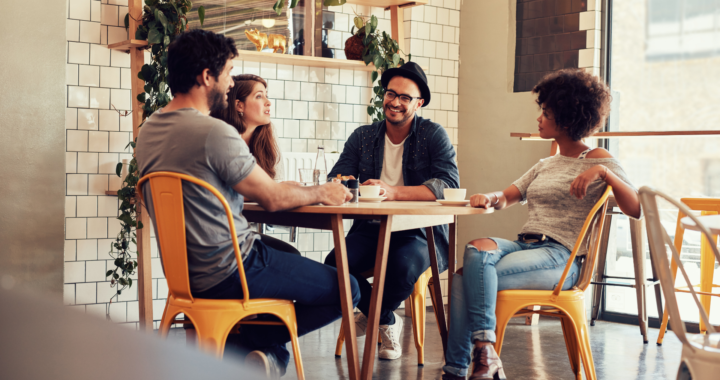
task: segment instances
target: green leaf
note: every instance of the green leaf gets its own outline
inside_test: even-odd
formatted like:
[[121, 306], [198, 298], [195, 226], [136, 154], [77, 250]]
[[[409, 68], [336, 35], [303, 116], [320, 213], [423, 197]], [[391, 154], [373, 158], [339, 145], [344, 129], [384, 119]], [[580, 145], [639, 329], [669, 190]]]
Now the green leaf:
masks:
[[289, 8], [294, 8], [296, 7], [299, 0], [291, 0], [291, 3], [289, 4]]
[[362, 28], [364, 27], [362, 18], [358, 17], [355, 17], [354, 20], [354, 24], [358, 29], [358, 31]]
[[147, 39], [149, 44], [157, 44], [161, 42], [164, 34], [158, 30], [154, 28], [149, 31], [148, 37]]
[[107, 277], [111, 276], [113, 272], [112, 270], [108, 270], [106, 273], [106, 277]]
[[117, 280], [119, 277], [120, 276], [116, 273], [114, 273], [113, 276], [113, 278]]
[[147, 40], [148, 34], [148, 30], [146, 26], [142, 25], [140, 26], [139, 26], [135, 33], [135, 38], [139, 40]]
[[198, 10], [198, 15], [201, 25], [202, 26], [203, 26], [205, 17], [205, 8], [204, 6], [200, 6]]
[[116, 174], [119, 178], [121, 176], [122, 168], [123, 163], [118, 163], [116, 166]]
[[168, 23], [167, 19], [162, 10], [158, 9], [156, 9], [155, 12], [155, 16], [158, 21], [162, 24], [164, 28], [167, 28], [168, 24]]
[[129, 13], [127, 13], [124, 18], [124, 25], [126, 30], [130, 29], [129, 28]]
[[280, 16], [284, 7], [285, 3], [285, 0], [277, 0], [273, 7], [273, 8], [278, 16]]
[[378, 76], [378, 72], [377, 71], [373, 71], [371, 75], [371, 82], [373, 83], [377, 80]]
[[133, 280], [131, 279], [133, 278], [129, 278], [128, 281], [128, 286], [131, 287], [132, 287]]
[[138, 94], [137, 96], [137, 100], [140, 102], [144, 102], [146, 97], [146, 93], [143, 92], [143, 93]]
[[375, 101], [374, 104], [375, 108], [376, 107], [382, 108], [383, 106], [383, 102], [381, 101]]
[[378, 20], [376, 16], [373, 15], [371, 18], [370, 23], [371, 27], [370, 32], [371, 35], [376, 29], [378, 24]]
[[376, 68], [379, 68], [377, 69], [383, 68], [383, 64], [385, 63], [384, 59], [379, 55], [375, 55], [373, 58], [373, 62]]
[[392, 58], [393, 62], [394, 65], [397, 66], [400, 60], [400, 56], [396, 53], [394, 53]]
[[163, 40], [163, 43], [165, 47], [169, 46], [170, 42], [170, 37], [166, 35]]
[[368, 106], [367, 109], [367, 113], [372, 116], [374, 114], [375, 110], [376, 109], [372, 106]]
[[324, 0], [323, 5], [328, 6], [340, 6], [346, 3], [347, 0]]

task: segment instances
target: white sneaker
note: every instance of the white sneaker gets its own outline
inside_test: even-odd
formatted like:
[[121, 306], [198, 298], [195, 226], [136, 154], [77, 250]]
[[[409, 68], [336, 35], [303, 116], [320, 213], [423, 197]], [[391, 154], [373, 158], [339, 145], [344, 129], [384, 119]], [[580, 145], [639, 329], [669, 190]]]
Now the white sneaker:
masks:
[[368, 322], [367, 317], [361, 312], [356, 312], [354, 315], [356, 330], [356, 337], [362, 337], [366, 335], [366, 331]]
[[382, 339], [382, 343], [378, 355], [380, 359], [391, 360], [398, 359], [402, 354], [402, 348], [400, 342], [401, 334], [403, 326], [403, 319], [393, 312], [395, 319], [395, 324], [391, 325], [379, 325], [379, 332]]

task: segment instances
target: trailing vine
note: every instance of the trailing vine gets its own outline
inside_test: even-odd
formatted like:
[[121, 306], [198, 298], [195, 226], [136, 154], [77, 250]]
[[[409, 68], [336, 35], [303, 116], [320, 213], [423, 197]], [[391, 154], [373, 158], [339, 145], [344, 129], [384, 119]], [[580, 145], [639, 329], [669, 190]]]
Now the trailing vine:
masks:
[[[134, 33], [135, 39], [148, 41], [147, 49], [151, 50], [151, 63], [143, 65], [137, 77], [145, 82], [144, 91], [137, 96], [137, 101], [142, 103], [143, 121], [158, 109], [167, 105], [170, 100], [170, 92], [167, 82], [167, 48], [176, 37], [187, 29], [187, 14], [192, 8], [192, 2], [188, 0], [144, 0], [142, 22]], [[114, 259], [115, 268], [106, 271], [106, 277], [110, 277], [111, 286], [116, 288], [116, 294], [110, 299], [116, 298], [127, 288], [132, 286], [133, 282], [131, 276], [135, 274], [138, 265], [132, 254], [137, 252], [131, 250], [137, 243], [136, 230], [145, 227], [137, 219], [136, 186], [139, 180], [137, 161], [134, 156], [128, 166], [128, 171], [117, 193], [120, 205], [118, 218], [121, 228], [116, 238], [111, 244], [109, 255]], [[205, 11], [203, 6], [197, 10], [201, 25], [204, 21]], [[121, 177], [123, 163], [117, 163], [116, 174]], [[125, 18], [125, 28], [129, 29], [129, 13]], [[135, 150], [137, 139], [127, 144]]]

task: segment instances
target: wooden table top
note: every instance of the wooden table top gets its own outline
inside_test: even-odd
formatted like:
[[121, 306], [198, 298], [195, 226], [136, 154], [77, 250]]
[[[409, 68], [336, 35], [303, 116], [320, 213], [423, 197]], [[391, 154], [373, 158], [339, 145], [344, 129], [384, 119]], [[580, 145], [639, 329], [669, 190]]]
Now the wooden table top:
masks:
[[[294, 213], [329, 214], [375, 215], [464, 215], [487, 214], [494, 212], [494, 208], [485, 209], [466, 206], [444, 206], [435, 201], [385, 201], [380, 203], [362, 202], [355, 204], [346, 204], [339, 206], [331, 206], [319, 205], [303, 206], [295, 209], [284, 211]], [[242, 211], [265, 211], [258, 203], [245, 203]]]
[[[698, 216], [697, 218], [714, 234], [720, 234], [720, 215], [707, 215], [703, 216]], [[682, 225], [687, 229], [696, 231], [700, 231], [699, 227], [695, 223], [690, 217], [685, 217], [681, 219]]]

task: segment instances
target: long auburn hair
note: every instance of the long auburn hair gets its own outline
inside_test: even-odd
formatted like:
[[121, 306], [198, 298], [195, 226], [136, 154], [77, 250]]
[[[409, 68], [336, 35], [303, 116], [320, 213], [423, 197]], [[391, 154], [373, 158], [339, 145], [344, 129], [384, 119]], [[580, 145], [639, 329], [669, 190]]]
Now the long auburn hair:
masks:
[[[247, 97], [251, 94], [256, 83], [262, 83], [267, 89], [267, 82], [259, 76], [250, 74], [244, 74], [233, 76], [234, 85], [228, 94], [228, 106], [223, 110], [211, 112], [211, 116], [222, 120], [226, 122], [237, 129], [241, 135], [247, 130], [244, 119], [236, 109], [236, 99], [244, 103]], [[258, 165], [273, 179], [276, 174], [275, 167], [279, 159], [280, 154], [278, 145], [273, 133], [272, 123], [256, 127], [248, 144], [251, 152], [255, 158]]]

